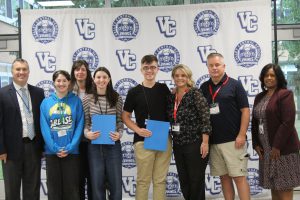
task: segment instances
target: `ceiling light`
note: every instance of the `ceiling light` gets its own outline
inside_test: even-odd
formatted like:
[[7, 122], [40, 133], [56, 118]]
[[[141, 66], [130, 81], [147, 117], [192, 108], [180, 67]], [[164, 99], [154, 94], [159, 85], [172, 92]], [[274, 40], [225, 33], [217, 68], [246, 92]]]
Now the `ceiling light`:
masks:
[[37, 3], [44, 7], [49, 7], [64, 6], [72, 6], [75, 4], [71, 1], [69, 0], [67, 1], [38, 1]]

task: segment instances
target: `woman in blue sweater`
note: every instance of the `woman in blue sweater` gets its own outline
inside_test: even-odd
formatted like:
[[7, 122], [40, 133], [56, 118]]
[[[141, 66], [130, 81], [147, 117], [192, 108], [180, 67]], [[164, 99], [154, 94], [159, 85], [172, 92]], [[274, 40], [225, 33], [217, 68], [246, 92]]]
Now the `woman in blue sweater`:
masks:
[[68, 72], [60, 70], [53, 73], [53, 80], [55, 88], [55, 93], [51, 94], [51, 96], [43, 100], [41, 107], [41, 115], [40, 120], [42, 133], [45, 143], [46, 164], [46, 168], [48, 192], [48, 200], [79, 200], [79, 144], [83, 129], [84, 117], [82, 104], [80, 99], [71, 92], [68, 91], [70, 83], [70, 76]]

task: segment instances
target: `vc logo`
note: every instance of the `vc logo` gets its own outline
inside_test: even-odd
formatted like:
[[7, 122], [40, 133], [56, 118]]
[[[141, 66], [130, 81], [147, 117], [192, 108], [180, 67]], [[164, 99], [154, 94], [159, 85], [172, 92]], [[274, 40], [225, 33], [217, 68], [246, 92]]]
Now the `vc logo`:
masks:
[[75, 19], [75, 23], [77, 27], [79, 33], [83, 38], [83, 39], [87, 40], [91, 40], [95, 38], [95, 24], [93, 23], [89, 23], [89, 19], [85, 18], [81, 18], [83, 19]]
[[257, 79], [253, 79], [253, 76], [251, 75], [247, 75], [249, 76], [239, 76], [238, 79], [240, 81], [244, 88], [247, 93], [248, 96], [251, 97], [255, 96], [257, 96], [255, 95], [259, 93], [259, 83]]
[[238, 11], [237, 16], [240, 22], [241, 28], [245, 29], [247, 31], [245, 32], [251, 33], [256, 32], [258, 29], [258, 23], [257, 25], [258, 17], [256, 15], [252, 15], [252, 11], [242, 11], [244, 12], [239, 12]]
[[214, 53], [218, 52], [216, 50], [212, 48], [212, 45], [208, 45], [206, 46], [198, 46], [197, 50], [200, 56], [202, 63], [205, 63], [206, 65], [207, 61], [207, 57], [210, 53]]
[[46, 51], [48, 52], [36, 52], [36, 54], [35, 55], [38, 61], [39, 65], [42, 70], [43, 68], [45, 72], [50, 73], [54, 72], [56, 69], [56, 57], [50, 55], [50, 52]]
[[175, 20], [171, 20], [171, 17], [169, 16], [157, 16], [156, 19], [156, 21], [158, 25], [160, 32], [166, 37], [174, 37], [176, 34], [176, 22]]
[[137, 66], [136, 61], [136, 55], [132, 53], [131, 53], [129, 49], [122, 49], [120, 50], [116, 50], [116, 54], [118, 58], [121, 67], [122, 66], [127, 71], [131, 71], [135, 70]]

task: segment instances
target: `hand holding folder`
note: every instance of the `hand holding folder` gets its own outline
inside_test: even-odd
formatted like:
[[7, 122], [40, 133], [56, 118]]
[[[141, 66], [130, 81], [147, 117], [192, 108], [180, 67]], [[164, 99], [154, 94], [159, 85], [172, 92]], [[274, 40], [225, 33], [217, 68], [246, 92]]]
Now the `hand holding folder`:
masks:
[[152, 135], [150, 137], [146, 137], [144, 141], [144, 148], [149, 150], [166, 151], [167, 149], [168, 141], [169, 129], [170, 125], [169, 122], [160, 121], [154, 120], [147, 120], [147, 126], [146, 128], [152, 132]]
[[111, 132], [115, 132], [116, 128], [116, 115], [104, 115], [94, 114], [96, 115], [92, 115], [92, 131], [98, 131], [100, 132], [100, 136], [91, 142], [93, 144], [115, 144], [115, 141], [112, 140], [110, 136], [110, 134]]

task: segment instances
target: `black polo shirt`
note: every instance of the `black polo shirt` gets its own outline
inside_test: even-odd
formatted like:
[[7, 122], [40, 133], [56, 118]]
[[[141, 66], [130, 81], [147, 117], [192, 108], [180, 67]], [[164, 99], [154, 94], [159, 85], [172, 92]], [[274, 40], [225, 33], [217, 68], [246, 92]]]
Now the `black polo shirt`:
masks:
[[249, 106], [247, 94], [243, 87], [241, 83], [234, 79], [229, 77], [228, 82], [222, 86], [228, 77], [226, 73], [221, 80], [216, 86], [211, 79], [203, 83], [200, 88], [207, 101], [210, 106], [212, 103], [212, 96], [209, 90], [209, 85], [213, 86], [212, 87], [212, 93], [214, 94], [217, 89], [221, 87], [215, 99], [215, 103], [218, 103], [220, 111], [220, 114], [211, 114], [210, 117], [212, 129], [212, 134], [210, 137], [210, 144], [217, 144], [235, 141], [240, 129], [241, 117], [241, 113], [240, 109], [244, 108]]

